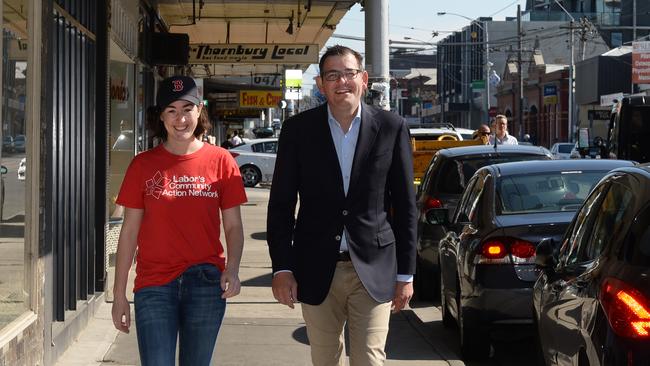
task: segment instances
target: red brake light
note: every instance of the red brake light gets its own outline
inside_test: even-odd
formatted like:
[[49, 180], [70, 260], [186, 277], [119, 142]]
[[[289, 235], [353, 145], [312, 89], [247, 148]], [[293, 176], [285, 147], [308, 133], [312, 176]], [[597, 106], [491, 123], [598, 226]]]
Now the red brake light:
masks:
[[511, 245], [510, 250], [511, 254], [516, 257], [525, 259], [526, 258], [530, 258], [535, 256], [535, 246], [531, 243], [526, 241], [520, 240], [515, 240], [513, 244]]
[[230, 151], [230, 155], [231, 154], [233, 158], [235, 158], [241, 154], [234, 152]]
[[444, 207], [443, 206], [442, 201], [438, 200], [440, 199], [431, 198], [427, 198], [424, 205], [424, 209], [425, 211], [429, 209], [440, 208]]
[[482, 249], [482, 256], [488, 259], [499, 259], [504, 258], [507, 254], [506, 247], [502, 242], [498, 241], [488, 241], [483, 244]]
[[639, 339], [650, 339], [650, 303], [643, 294], [624, 282], [614, 278], [607, 278], [604, 282], [601, 289], [600, 299], [610, 325], [616, 334], [623, 337]]

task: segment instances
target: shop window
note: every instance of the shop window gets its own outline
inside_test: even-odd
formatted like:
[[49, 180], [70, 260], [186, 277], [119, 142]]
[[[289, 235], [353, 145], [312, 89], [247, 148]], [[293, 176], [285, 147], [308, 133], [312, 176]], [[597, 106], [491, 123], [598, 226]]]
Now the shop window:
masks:
[[27, 171], [27, 160], [28, 146], [31, 142], [26, 127], [27, 69], [27, 49], [29, 42], [27, 29], [28, 5], [26, 1], [13, 1], [10, 6], [0, 7], [2, 15], [2, 60], [1, 69], [2, 87], [0, 91], [1, 104], [0, 137], [2, 141], [0, 179], [0, 334], [5, 327], [28, 309], [29, 290], [26, 263], [25, 228], [25, 206], [26, 182], [30, 181]]

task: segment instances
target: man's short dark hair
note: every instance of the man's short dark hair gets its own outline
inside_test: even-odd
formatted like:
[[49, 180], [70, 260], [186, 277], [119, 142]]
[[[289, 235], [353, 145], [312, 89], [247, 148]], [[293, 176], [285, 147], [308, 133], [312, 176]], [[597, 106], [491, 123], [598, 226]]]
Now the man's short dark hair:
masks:
[[358, 52], [352, 49], [345, 46], [339, 45], [334, 45], [336, 46], [328, 47], [326, 51], [322, 56], [319, 62], [319, 68], [321, 76], [325, 70], [323, 70], [324, 65], [325, 61], [328, 57], [334, 56], [338, 56], [353, 55], [357, 60], [360, 70], [363, 70], [363, 56]]

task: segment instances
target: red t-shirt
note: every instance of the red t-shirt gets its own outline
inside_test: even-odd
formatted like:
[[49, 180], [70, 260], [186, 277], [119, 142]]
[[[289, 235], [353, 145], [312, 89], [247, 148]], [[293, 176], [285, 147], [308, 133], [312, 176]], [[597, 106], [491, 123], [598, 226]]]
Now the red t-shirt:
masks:
[[138, 235], [137, 265], [134, 292], [144, 287], [164, 285], [180, 275], [190, 266], [201, 263], [212, 263], [223, 271], [225, 267], [225, 255], [220, 239], [220, 211], [239, 205], [247, 201], [242, 179], [236, 162], [225, 149], [208, 144], [192, 154], [184, 155], [175, 155], [167, 151], [162, 145], [137, 155], [129, 165], [116, 202], [128, 208], [145, 209]]

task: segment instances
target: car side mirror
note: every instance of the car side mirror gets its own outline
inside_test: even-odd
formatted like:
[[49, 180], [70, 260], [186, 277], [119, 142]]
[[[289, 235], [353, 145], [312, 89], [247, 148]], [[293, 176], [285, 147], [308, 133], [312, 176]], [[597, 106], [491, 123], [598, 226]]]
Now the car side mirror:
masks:
[[433, 225], [445, 225], [449, 223], [448, 214], [449, 209], [445, 208], [435, 208], [425, 211], [425, 218], [427, 223]]
[[555, 255], [555, 244], [553, 238], [543, 238], [537, 246], [536, 251], [535, 263], [537, 267], [545, 270], [550, 269], [554, 267], [557, 261]]
[[4, 175], [5, 174], [9, 171], [8, 170], [6, 166], [2, 165], [0, 168], [0, 174]]

